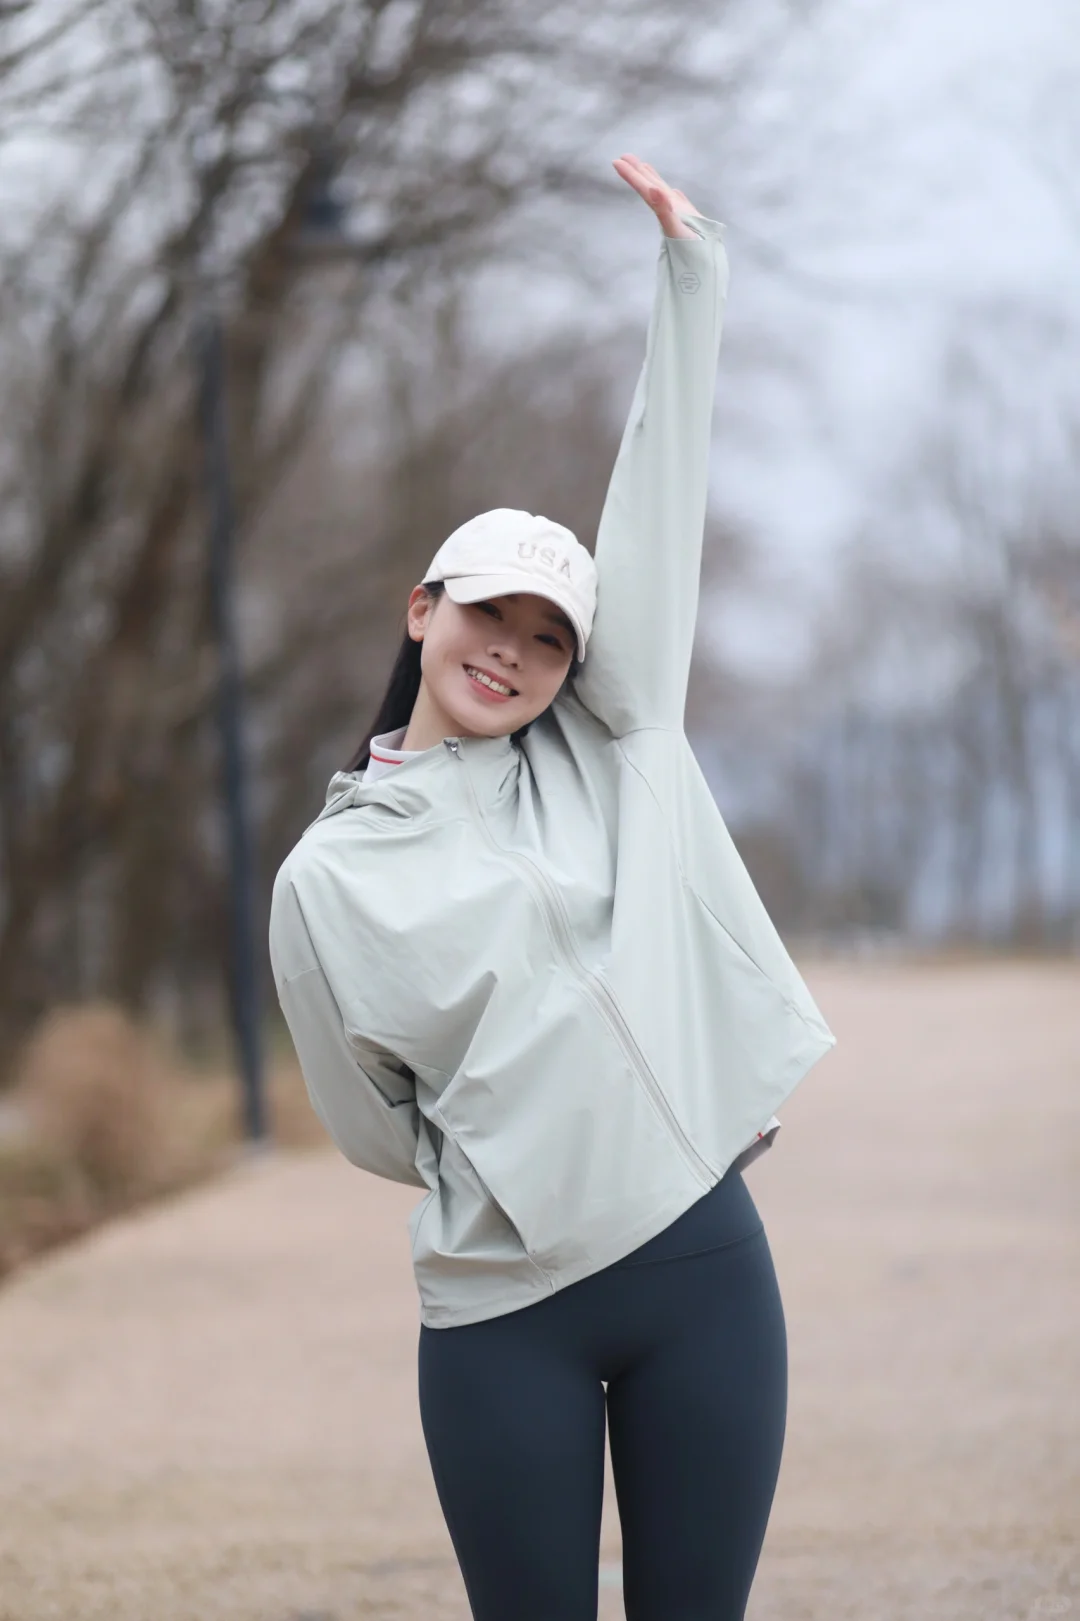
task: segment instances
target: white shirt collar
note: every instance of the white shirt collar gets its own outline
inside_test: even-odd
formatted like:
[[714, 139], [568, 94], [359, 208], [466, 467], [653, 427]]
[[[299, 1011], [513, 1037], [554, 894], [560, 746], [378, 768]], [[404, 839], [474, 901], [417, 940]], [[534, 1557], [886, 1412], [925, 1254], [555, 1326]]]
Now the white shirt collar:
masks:
[[400, 745], [408, 729], [406, 724], [390, 732], [373, 737], [370, 744], [371, 756], [362, 778], [366, 782], [372, 781], [392, 771], [394, 766], [422, 751], [401, 749]]

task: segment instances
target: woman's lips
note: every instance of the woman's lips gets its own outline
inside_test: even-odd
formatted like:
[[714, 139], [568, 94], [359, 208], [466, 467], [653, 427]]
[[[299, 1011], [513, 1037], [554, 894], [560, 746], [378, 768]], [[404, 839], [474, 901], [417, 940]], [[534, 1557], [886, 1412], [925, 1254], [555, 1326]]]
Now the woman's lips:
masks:
[[490, 702], [500, 704], [509, 701], [514, 694], [502, 694], [495, 691], [469, 674], [467, 669], [463, 668], [464, 672], [471, 688], [480, 696]]

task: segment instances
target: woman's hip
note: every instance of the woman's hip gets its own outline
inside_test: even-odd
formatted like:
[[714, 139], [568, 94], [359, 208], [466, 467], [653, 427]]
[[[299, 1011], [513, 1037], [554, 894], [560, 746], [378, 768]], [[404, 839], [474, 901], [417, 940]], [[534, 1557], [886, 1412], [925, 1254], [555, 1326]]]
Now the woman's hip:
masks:
[[660, 1338], [737, 1333], [740, 1320], [754, 1318], [765, 1304], [767, 1317], [780, 1312], [778, 1290], [764, 1225], [739, 1172], [731, 1172], [660, 1233], [619, 1260], [530, 1305], [471, 1324], [420, 1330], [426, 1358], [467, 1356], [470, 1366], [483, 1367], [491, 1356], [504, 1368], [514, 1363], [516, 1347], [528, 1363], [537, 1357], [570, 1357], [606, 1381], [612, 1368]]

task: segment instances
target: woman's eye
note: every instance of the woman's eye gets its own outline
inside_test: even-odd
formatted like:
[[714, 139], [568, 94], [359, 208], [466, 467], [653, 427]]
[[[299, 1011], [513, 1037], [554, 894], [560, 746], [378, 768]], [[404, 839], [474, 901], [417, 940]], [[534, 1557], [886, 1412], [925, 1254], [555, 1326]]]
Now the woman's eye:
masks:
[[[498, 607], [489, 602], [481, 601], [473, 605], [481, 611], [497, 617], [501, 617]], [[543, 635], [538, 638], [560, 651], [564, 651], [563, 644], [559, 636]]]

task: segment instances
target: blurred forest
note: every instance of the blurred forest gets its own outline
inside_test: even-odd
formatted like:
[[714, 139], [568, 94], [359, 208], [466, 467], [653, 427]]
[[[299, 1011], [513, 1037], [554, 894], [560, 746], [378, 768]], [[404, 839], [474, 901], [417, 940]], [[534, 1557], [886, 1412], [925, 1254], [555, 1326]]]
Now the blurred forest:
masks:
[[[643, 343], [643, 321], [585, 345], [576, 331], [519, 326], [499, 351], [468, 316], [471, 281], [492, 262], [595, 284], [598, 256], [580, 253], [581, 231], [599, 235], [619, 193], [593, 151], [628, 109], [734, 107], [760, 70], [754, 40], [700, 64], [697, 36], [724, 27], [724, 8], [608, 0], [600, 11], [517, 0], [277, 0], [11, 0], [0, 4], [0, 155], [24, 184], [0, 237], [0, 376], [6, 431], [0, 444], [0, 1078], [19, 1040], [52, 1004], [102, 997], [164, 1022], [190, 1047], [215, 1039], [229, 992], [227, 896], [195, 334], [208, 307], [223, 318], [249, 752], [257, 828], [261, 937], [274, 873], [365, 730], [402, 634], [407, 594], [445, 534], [473, 513], [503, 503], [549, 514], [591, 544]], [[920, 441], [882, 501], [882, 525], [851, 552], [805, 671], [785, 682], [741, 678], [701, 641], [686, 723], [776, 925], [809, 938], [886, 937], [1058, 949], [1080, 944], [1080, 552], [1075, 527], [1003, 505], [955, 449], [955, 413], [982, 408], [980, 357], [958, 330]], [[702, 604], [754, 583], [753, 539], [718, 508], [708, 523]], [[949, 515], [956, 544], [944, 568], [921, 570], [912, 540], [927, 506]]]

